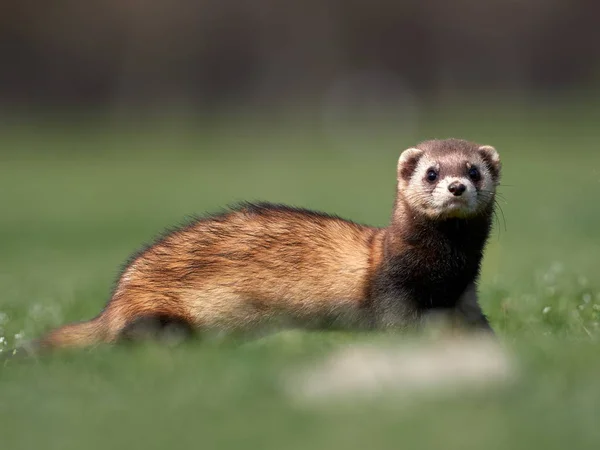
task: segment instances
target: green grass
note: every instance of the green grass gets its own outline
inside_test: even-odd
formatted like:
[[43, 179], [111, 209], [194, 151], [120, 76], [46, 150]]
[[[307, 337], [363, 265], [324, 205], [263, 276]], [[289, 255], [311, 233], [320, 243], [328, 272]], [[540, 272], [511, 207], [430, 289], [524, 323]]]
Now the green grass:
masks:
[[189, 214], [216, 210], [234, 201], [260, 199], [283, 202], [328, 211], [362, 222], [383, 225], [388, 219], [394, 192], [395, 163], [400, 150], [428, 137], [462, 136], [497, 146], [505, 163], [501, 203], [507, 224], [496, 228], [487, 248], [481, 285], [481, 302], [500, 338], [517, 358], [518, 376], [512, 385], [485, 391], [468, 392], [410, 403], [393, 395], [318, 408], [296, 406], [281, 388], [282, 373], [309, 365], [330, 351], [353, 342], [378, 342], [389, 338], [367, 334], [339, 333], [294, 333], [273, 336], [257, 343], [190, 342], [173, 350], [154, 346], [104, 348], [59, 354], [34, 361], [10, 362], [0, 369], [0, 449], [203, 448], [445, 448], [554, 449], [597, 448], [600, 444], [600, 282], [597, 275], [600, 252], [600, 154], [597, 150], [598, 107], [582, 110], [524, 109], [492, 113], [475, 108], [458, 116], [452, 112], [425, 115], [416, 129], [380, 127], [375, 131], [344, 130], [334, 137], [311, 125], [304, 127], [287, 123], [240, 122], [229, 126], [193, 121], [131, 126], [92, 123], [9, 126], [0, 132], [0, 332], [9, 348], [18, 333], [29, 339], [56, 325], [94, 316], [106, 302], [118, 267], [136, 247]]

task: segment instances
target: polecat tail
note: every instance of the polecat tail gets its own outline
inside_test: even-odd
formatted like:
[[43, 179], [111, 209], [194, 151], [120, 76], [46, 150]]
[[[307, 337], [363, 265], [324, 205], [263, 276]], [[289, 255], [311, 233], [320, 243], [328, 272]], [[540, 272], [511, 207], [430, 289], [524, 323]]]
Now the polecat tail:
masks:
[[99, 316], [89, 321], [68, 324], [51, 331], [36, 342], [36, 346], [41, 350], [60, 348], [73, 348], [84, 347], [103, 342], [106, 340], [106, 329], [102, 315]]

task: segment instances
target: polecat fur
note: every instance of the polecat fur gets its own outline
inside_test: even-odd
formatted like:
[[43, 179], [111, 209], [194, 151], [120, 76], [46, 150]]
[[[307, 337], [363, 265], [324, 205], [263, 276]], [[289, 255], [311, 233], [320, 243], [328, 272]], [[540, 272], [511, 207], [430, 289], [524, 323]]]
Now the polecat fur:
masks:
[[123, 270], [107, 305], [99, 315], [90, 321], [66, 325], [51, 332], [36, 342], [41, 349], [88, 346], [99, 343], [112, 343], [135, 334], [136, 325], [148, 320], [166, 329], [172, 324], [183, 325], [193, 330], [226, 332], [249, 331], [283, 325], [308, 328], [337, 326], [377, 329], [401, 328], [420, 323], [431, 311], [449, 311], [465, 323], [483, 329], [489, 329], [489, 324], [478, 303], [476, 289], [484, 247], [490, 233], [496, 188], [499, 182], [501, 163], [495, 148], [455, 139], [425, 141], [402, 152], [397, 164], [397, 192], [389, 226], [382, 228], [361, 225], [332, 215], [267, 203], [244, 203], [221, 214], [198, 219], [188, 225], [168, 233], [132, 257]]

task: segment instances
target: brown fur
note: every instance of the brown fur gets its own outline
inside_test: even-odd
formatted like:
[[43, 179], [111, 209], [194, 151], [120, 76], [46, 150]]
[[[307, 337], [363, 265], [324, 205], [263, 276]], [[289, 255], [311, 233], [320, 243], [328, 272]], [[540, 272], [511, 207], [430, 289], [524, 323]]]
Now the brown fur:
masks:
[[[360, 225], [337, 217], [279, 205], [261, 204], [244, 204], [223, 214], [198, 220], [166, 235], [134, 257], [124, 270], [104, 311], [92, 321], [68, 325], [51, 332], [38, 342], [43, 348], [86, 346], [101, 342], [116, 342], [129, 325], [142, 317], [161, 317], [189, 324], [193, 329], [243, 331], [278, 325], [327, 326], [338, 324], [344, 326], [373, 327], [389, 323], [389, 309], [400, 310], [398, 323], [414, 320], [422, 309], [411, 290], [402, 285], [415, 271], [410, 261], [420, 261], [421, 271], [415, 276], [436, 280], [434, 269], [445, 275], [446, 266], [426, 266], [438, 257], [435, 242], [428, 241], [423, 230], [437, 239], [456, 239], [429, 219], [420, 217], [405, 200], [402, 179], [414, 171], [416, 163], [412, 161], [399, 168], [399, 190], [390, 228], [377, 228]], [[463, 282], [474, 282], [478, 274], [481, 249], [487, 238], [491, 209], [486, 209], [478, 219], [482, 223], [475, 229], [474, 248], [464, 258], [472, 262], [466, 265], [452, 265], [452, 270], [465, 272], [447, 305], [456, 303], [455, 293], [466, 289]], [[440, 152], [472, 155], [474, 144], [455, 140], [424, 143], [420, 148], [434, 155]], [[411, 253], [424, 238], [426, 254]], [[466, 239], [459, 238], [467, 247], [472, 244]], [[427, 291], [427, 296], [438, 295], [437, 291]], [[409, 285], [419, 286], [419, 278]]]

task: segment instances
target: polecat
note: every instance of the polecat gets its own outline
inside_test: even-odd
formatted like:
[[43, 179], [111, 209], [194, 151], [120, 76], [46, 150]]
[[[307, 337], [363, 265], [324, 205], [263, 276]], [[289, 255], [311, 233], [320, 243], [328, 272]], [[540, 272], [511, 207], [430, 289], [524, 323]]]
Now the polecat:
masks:
[[222, 214], [202, 218], [167, 234], [131, 258], [120, 276], [110, 300], [100, 315], [90, 321], [62, 326], [36, 342], [40, 348], [76, 347], [103, 342], [111, 343], [135, 335], [136, 325], [148, 321], [166, 330], [173, 324], [184, 325], [195, 330], [236, 332], [278, 325], [310, 327], [346, 327], [391, 328], [417, 324], [431, 311], [450, 310], [467, 324], [486, 329], [490, 327], [478, 304], [476, 290], [483, 250], [490, 233], [496, 188], [499, 181], [501, 164], [495, 148], [455, 139], [426, 141], [401, 153], [397, 167], [397, 192], [390, 225], [385, 228], [365, 226], [335, 216], [280, 205], [245, 203]]

